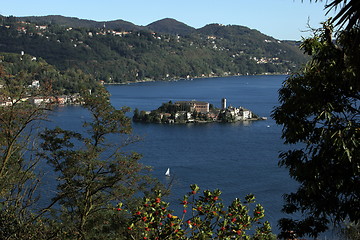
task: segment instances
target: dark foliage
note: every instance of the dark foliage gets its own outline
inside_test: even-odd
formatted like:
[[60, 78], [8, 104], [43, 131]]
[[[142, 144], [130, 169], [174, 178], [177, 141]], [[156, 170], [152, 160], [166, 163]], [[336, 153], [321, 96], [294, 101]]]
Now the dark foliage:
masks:
[[97, 84], [93, 77], [88, 74], [83, 73], [81, 70], [72, 68], [67, 69], [63, 71], [60, 71], [55, 67], [49, 64], [40, 58], [38, 59], [27, 54], [23, 55], [10, 53], [0, 53], [0, 65], [2, 66], [9, 76], [17, 79], [21, 78], [24, 82], [25, 86], [31, 85], [33, 81], [38, 81], [42, 89], [46, 88], [51, 91], [52, 96], [56, 95], [56, 96], [64, 94], [68, 95], [71, 94], [78, 93], [84, 90], [93, 89], [97, 86]]
[[359, 190], [360, 178], [359, 166], [360, 160], [359, 144], [360, 134], [360, 115], [359, 102], [360, 98], [359, 67], [360, 45], [354, 44], [354, 40], [359, 33], [359, 29], [355, 28], [341, 32], [335, 43], [331, 41], [331, 26], [325, 23], [323, 30], [313, 38], [305, 40], [303, 48], [307, 54], [311, 55], [312, 59], [302, 71], [288, 78], [279, 92], [279, 98], [281, 105], [275, 109], [273, 116], [278, 123], [283, 125], [283, 136], [285, 143], [292, 144], [301, 143], [297, 148], [281, 154], [280, 165], [288, 168], [291, 177], [300, 183], [298, 190], [285, 196], [286, 203], [283, 210], [287, 213], [301, 212], [306, 217], [300, 220], [284, 219], [279, 222], [285, 233], [295, 231], [300, 235], [308, 234], [315, 237], [327, 229], [328, 223], [340, 224], [346, 221], [359, 222], [360, 218], [360, 194]]

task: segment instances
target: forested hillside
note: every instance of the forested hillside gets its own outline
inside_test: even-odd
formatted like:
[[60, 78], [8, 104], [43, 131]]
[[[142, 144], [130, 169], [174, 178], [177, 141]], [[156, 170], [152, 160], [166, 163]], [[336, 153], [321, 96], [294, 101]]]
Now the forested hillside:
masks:
[[31, 86], [34, 81], [39, 81], [39, 86], [44, 92], [45, 89], [50, 90], [52, 95], [66, 95], [78, 93], [89, 90], [93, 90], [98, 84], [92, 76], [84, 73], [79, 69], [70, 68], [63, 71], [60, 71], [55, 67], [47, 63], [42, 58], [37, 58], [27, 54], [1, 53], [0, 51], [0, 74], [2, 70], [6, 73], [0, 80], [0, 85], [8, 84], [9, 80], [13, 79], [17, 80], [19, 85], [21, 81], [23, 86]]
[[94, 76], [96, 80], [111, 83], [146, 80], [169, 80], [173, 79], [244, 74], [266, 74], [287, 73], [299, 67], [306, 59], [294, 42], [280, 41], [256, 31], [242, 26], [225, 26], [217, 24], [208, 25], [200, 29], [194, 29], [173, 19], [166, 19], [152, 23], [145, 27], [138, 26], [121, 20], [103, 23], [87, 20], [57, 16], [48, 16], [46, 17], [29, 17], [25, 18], [7, 17], [1, 17], [0, 36], [0, 52], [26, 53], [36, 57], [40, 57], [61, 70], [76, 68]]

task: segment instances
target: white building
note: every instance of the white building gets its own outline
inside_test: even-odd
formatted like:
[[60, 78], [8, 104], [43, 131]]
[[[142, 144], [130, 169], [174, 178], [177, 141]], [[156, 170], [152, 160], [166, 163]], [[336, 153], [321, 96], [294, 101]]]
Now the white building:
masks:
[[236, 108], [231, 106], [225, 109], [225, 113], [229, 114], [235, 121], [238, 121], [250, 119], [252, 118], [252, 113], [251, 111], [246, 109], [242, 107]]
[[29, 84], [29, 88], [40, 88], [40, 84], [39, 80], [35, 80], [31, 82], [33, 83], [30, 85]]

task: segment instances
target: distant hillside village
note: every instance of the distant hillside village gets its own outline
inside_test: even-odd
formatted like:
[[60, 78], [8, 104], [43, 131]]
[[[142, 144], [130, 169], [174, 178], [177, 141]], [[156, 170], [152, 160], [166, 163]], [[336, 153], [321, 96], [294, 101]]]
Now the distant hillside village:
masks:
[[171, 101], [162, 104], [158, 109], [150, 111], [140, 111], [135, 108], [133, 119], [135, 122], [158, 123], [198, 123], [221, 122], [233, 122], [251, 120], [264, 120], [264, 117], [261, 118], [246, 108], [229, 106], [227, 107], [225, 98], [222, 99], [221, 109], [215, 107], [211, 104], [207, 102], [193, 100], [191, 101], [178, 101], [174, 103]]
[[[80, 94], [78, 93], [70, 95], [52, 96], [38, 96], [38, 94], [36, 94], [36, 90], [40, 88], [40, 83], [36, 80], [37, 81], [32, 81], [32, 84], [28, 86], [28, 90], [27, 95], [29, 96], [24, 97], [21, 99], [15, 99], [15, 100], [3, 95], [0, 96], [0, 106], [11, 106], [13, 105], [15, 101], [28, 102], [34, 105], [38, 106], [44, 104], [64, 105], [71, 104], [81, 104], [81, 101]], [[0, 84], [0, 90], [4, 86]]]

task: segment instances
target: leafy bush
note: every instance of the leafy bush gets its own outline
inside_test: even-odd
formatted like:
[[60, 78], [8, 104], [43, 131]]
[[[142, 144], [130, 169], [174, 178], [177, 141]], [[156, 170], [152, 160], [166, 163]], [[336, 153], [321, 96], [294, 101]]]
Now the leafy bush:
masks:
[[[191, 185], [191, 192], [184, 196], [180, 204], [184, 207], [182, 216], [177, 216], [173, 215], [173, 211], [169, 209], [169, 203], [162, 200], [163, 194], [158, 190], [153, 198], [144, 197], [142, 205], [132, 212], [132, 218], [128, 227], [127, 239], [255, 239], [276, 239], [276, 237], [271, 231], [271, 227], [268, 221], [263, 221], [265, 209], [259, 204], [251, 208], [255, 201], [255, 197], [251, 194], [246, 196], [244, 202], [237, 198], [225, 209], [222, 200], [220, 199], [221, 191], [217, 190], [212, 191], [206, 190], [200, 195], [200, 188], [196, 185]], [[116, 211], [123, 211], [121, 203]]]

